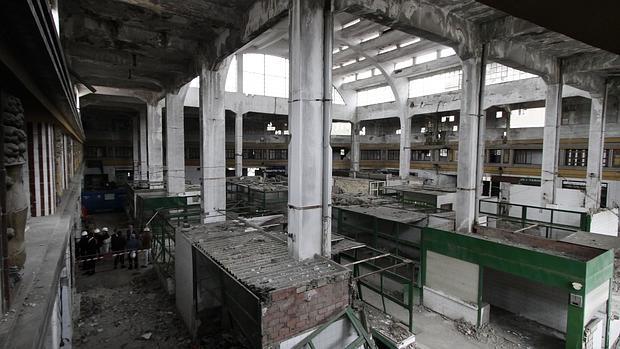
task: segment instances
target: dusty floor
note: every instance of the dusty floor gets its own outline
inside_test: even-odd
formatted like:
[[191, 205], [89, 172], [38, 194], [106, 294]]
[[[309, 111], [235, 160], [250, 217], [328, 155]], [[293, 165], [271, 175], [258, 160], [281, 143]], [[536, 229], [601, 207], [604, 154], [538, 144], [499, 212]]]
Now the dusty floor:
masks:
[[74, 328], [74, 343], [77, 348], [190, 348], [190, 339], [184, 325], [176, 315], [173, 301], [161, 287], [153, 269], [149, 268], [133, 272], [126, 269], [119, 269], [115, 271], [103, 271], [89, 277], [80, 277], [77, 281], [80, 298], [80, 316]]
[[[124, 268], [113, 269], [112, 260], [103, 260], [97, 264], [94, 276], [85, 276], [80, 272], [76, 272], [76, 282], [79, 304], [79, 315], [74, 324], [74, 343], [75, 348], [120, 349], [145, 348], [187, 348], [224, 349], [245, 348], [235, 341], [235, 337], [216, 327], [209, 328], [209, 332], [193, 343], [185, 325], [176, 313], [174, 298], [168, 294], [162, 286], [152, 266], [131, 270]], [[92, 223], [97, 227], [109, 226], [126, 229], [127, 219], [123, 213], [91, 214]]]
[[533, 348], [557, 349], [564, 348], [564, 341], [552, 335], [548, 334], [549, 330], [534, 322], [504, 311], [500, 309], [492, 309], [492, 322], [479, 329], [466, 323], [451, 320], [444, 317], [423, 307], [418, 307], [414, 316], [414, 322], [417, 327], [416, 331], [416, 347], [422, 349], [437, 349], [460, 348], [467, 349], [482, 348], [495, 349], [500, 348], [504, 349]]

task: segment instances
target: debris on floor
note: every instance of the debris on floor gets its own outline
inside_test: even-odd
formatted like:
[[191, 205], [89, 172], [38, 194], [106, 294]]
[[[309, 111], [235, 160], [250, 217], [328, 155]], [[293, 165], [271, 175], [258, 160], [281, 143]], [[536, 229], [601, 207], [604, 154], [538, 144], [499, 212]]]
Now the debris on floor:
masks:
[[[136, 276], [124, 285], [112, 288], [100, 287], [94, 287], [80, 291], [80, 315], [75, 327], [74, 344], [76, 348], [180, 348], [191, 348], [191, 340], [184, 324], [176, 315], [174, 303], [174, 299], [169, 297], [161, 286], [154, 271], [151, 269]], [[101, 273], [96, 275], [91, 278], [107, 276]], [[123, 270], [117, 272], [127, 272]]]

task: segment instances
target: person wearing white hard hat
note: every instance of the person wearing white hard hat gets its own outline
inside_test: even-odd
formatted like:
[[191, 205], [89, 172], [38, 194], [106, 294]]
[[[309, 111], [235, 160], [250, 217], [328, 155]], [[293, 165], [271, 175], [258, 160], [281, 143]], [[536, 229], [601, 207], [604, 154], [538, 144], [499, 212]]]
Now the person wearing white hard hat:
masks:
[[143, 268], [146, 268], [149, 263], [150, 265], [151, 244], [152, 236], [151, 231], [149, 226], [145, 227], [140, 237], [142, 248], [143, 250], [144, 248], [144, 262], [142, 265]]
[[87, 255], [88, 239], [88, 231], [82, 231], [80, 240], [78, 241], [77, 246], [77, 256], [80, 257]]
[[108, 228], [103, 226], [101, 234], [100, 232], [101, 249], [101, 253], [105, 254], [109, 252], [110, 250], [110, 246], [111, 240]]
[[[94, 235], [88, 236], [86, 252], [87, 251], [86, 257], [85, 255], [86, 260], [84, 263], [85, 271], [86, 269], [85, 275], [93, 275], [95, 272], [95, 267], [96, 259], [99, 247], [97, 240]], [[94, 230], [97, 231], [98, 229]]]

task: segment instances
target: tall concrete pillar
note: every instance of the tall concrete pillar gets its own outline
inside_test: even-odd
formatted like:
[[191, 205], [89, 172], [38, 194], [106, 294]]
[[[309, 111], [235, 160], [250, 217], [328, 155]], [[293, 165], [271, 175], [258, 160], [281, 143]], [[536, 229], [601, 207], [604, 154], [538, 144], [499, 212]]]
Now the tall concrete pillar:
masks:
[[225, 111], [224, 100], [225, 82], [230, 59], [228, 57], [217, 70], [212, 70], [204, 62], [201, 68], [200, 77], [199, 105], [200, 109], [200, 153], [202, 186], [201, 191], [202, 222], [207, 223], [225, 221], [226, 193], [225, 131]]
[[592, 94], [591, 103], [591, 108], [589, 132], [588, 151], [586, 178], [586, 189], [585, 208], [590, 211], [595, 211], [600, 207], [601, 199], [602, 164], [604, 147], [605, 127], [605, 95], [606, 93], [596, 95]]
[[236, 81], [237, 87], [237, 92], [239, 93], [243, 93], [243, 54], [236, 54], [235, 57], [236, 57], [237, 67], [236, 66], [237, 72], [236, 70], [237, 76], [237, 83]]
[[[331, 149], [329, 145], [329, 131], [331, 127], [331, 65], [333, 25], [330, 9], [325, 7], [325, 1], [315, 0], [292, 0], [289, 12], [290, 68], [289, 127], [290, 135], [288, 167], [289, 174], [288, 213], [289, 251], [293, 257], [299, 260], [311, 258], [317, 253], [329, 256], [331, 239], [330, 223], [331, 219], [331, 189]], [[329, 159], [325, 158], [325, 153], [329, 153]]]
[[408, 179], [410, 174], [411, 154], [411, 120], [406, 114], [401, 116], [401, 128], [400, 141], [399, 150], [400, 148], [399, 157], [399, 175], [400, 179], [404, 180]]
[[483, 166], [482, 156], [485, 152], [482, 146], [482, 154], [479, 154], [481, 148], [479, 143], [483, 143], [485, 131], [480, 129], [480, 120], [485, 117], [482, 110], [484, 79], [484, 61], [481, 55], [462, 60], [462, 92], [459, 129], [459, 143], [457, 176], [456, 231], [470, 232], [478, 216], [477, 207], [477, 199], [479, 198], [482, 186], [482, 171], [479, 167]]
[[150, 189], [162, 189], [164, 185], [163, 146], [163, 136], [162, 109], [158, 102], [149, 102], [147, 105], [147, 129], [148, 135], [147, 139], [148, 147], [148, 180]]
[[148, 181], [148, 168], [147, 129], [147, 117], [146, 110], [144, 110], [139, 113], [139, 143], [140, 153], [139, 176], [139, 180], [144, 181]]
[[166, 112], [166, 156], [167, 174], [166, 179], [167, 191], [169, 195], [176, 195], [185, 192], [185, 166], [184, 143], [184, 102], [190, 84], [186, 84], [174, 93], [167, 93], [165, 98]]
[[133, 161], [133, 177], [134, 181], [140, 179], [140, 120], [139, 115], [138, 117], [134, 118], [132, 124], [132, 143], [133, 157], [132, 155]]
[[243, 168], [242, 164], [243, 156], [243, 113], [240, 109], [235, 116], [235, 176], [243, 176]]
[[407, 180], [410, 174], [411, 156], [411, 121], [409, 117], [408, 97], [409, 89], [409, 79], [400, 78], [398, 79], [393, 79], [391, 85], [395, 96], [397, 100], [401, 130], [399, 146], [399, 177], [403, 180]]
[[352, 122], [351, 131], [351, 158], [350, 156], [351, 162], [351, 170], [354, 176], [360, 171], [360, 137], [359, 133], [360, 131], [360, 122]]
[[545, 114], [541, 176], [541, 204], [544, 208], [548, 204], [555, 204], [557, 183], [559, 156], [559, 148], [560, 134], [559, 130], [561, 122], [562, 102], [562, 88], [561, 73], [558, 68], [557, 75], [545, 80], [547, 87], [545, 105]]

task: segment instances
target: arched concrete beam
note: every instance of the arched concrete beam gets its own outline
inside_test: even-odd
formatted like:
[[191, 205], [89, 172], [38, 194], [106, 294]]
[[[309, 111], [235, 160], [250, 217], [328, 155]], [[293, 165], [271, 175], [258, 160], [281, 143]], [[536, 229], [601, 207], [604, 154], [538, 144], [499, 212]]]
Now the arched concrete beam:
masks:
[[411, 34], [454, 48], [458, 55], [463, 59], [474, 56], [479, 42], [479, 29], [474, 23], [461, 18], [451, 13], [448, 7], [438, 5], [426, 0], [334, 0], [334, 7], [335, 11], [344, 11]]

